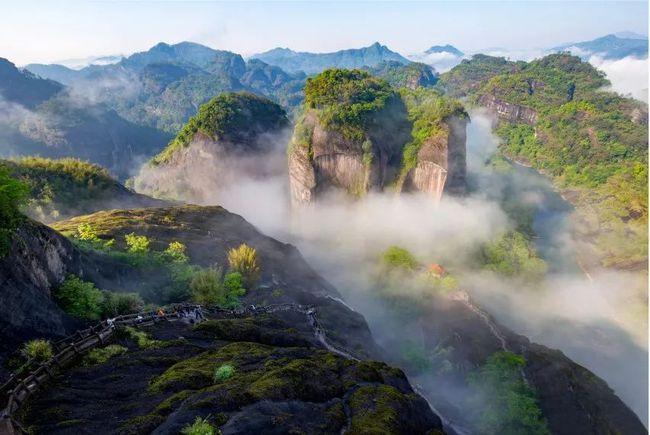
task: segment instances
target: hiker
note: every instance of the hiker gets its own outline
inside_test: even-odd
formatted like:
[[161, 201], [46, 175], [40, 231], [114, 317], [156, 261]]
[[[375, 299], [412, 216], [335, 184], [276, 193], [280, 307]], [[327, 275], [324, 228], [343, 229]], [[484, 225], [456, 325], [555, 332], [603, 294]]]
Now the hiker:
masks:
[[108, 326], [111, 326], [109, 327], [114, 328], [115, 324], [114, 326], [114, 321], [115, 319], [108, 318], [106, 321]]
[[203, 320], [204, 318], [203, 314], [202, 313], [201, 307], [199, 307], [195, 309], [196, 315], [197, 320]]

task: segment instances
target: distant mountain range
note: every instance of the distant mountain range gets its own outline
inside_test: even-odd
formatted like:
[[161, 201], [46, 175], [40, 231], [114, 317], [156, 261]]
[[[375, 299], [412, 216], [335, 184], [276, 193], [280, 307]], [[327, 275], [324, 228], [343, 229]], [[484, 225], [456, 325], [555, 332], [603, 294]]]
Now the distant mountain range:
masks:
[[[613, 34], [608, 35], [593, 40], [575, 43], [569, 43], [552, 49], [552, 51], [572, 51], [583, 58], [587, 58], [593, 55], [597, 55], [605, 59], [610, 59], [614, 60], [632, 56], [645, 59], [648, 55], [648, 38], [629, 32], [622, 32], [617, 35]], [[619, 36], [624, 35], [634, 36], [633, 38]]]
[[42, 77], [53, 79], [78, 90], [83, 94], [90, 94], [115, 110], [123, 117], [135, 123], [155, 128], [173, 134], [195, 113], [200, 105], [223, 92], [230, 91], [250, 91], [267, 97], [290, 109], [298, 105], [302, 99], [302, 90], [306, 76], [301, 73], [293, 74], [257, 59], [245, 61], [241, 55], [188, 42], [172, 45], [160, 43], [145, 51], [132, 54], [115, 64], [105, 65], [93, 65], [77, 70], [58, 65], [29, 64], [26, 69]]
[[[158, 152], [198, 109], [200, 105], [223, 92], [232, 91], [247, 91], [265, 96], [280, 104], [290, 112], [301, 104], [306, 77], [331, 67], [362, 68], [386, 79], [395, 86], [433, 86], [438, 79], [437, 72], [448, 70], [463, 59], [464, 53], [452, 45], [435, 45], [410, 60], [378, 43], [365, 47], [328, 53], [303, 53], [284, 48], [278, 48], [245, 59], [239, 54], [188, 42], [169, 45], [161, 42], [147, 50], [124, 57], [108, 57], [78, 70], [59, 64], [30, 64], [21, 70], [7, 60], [0, 58], [0, 156], [36, 154], [48, 157], [78, 156], [107, 167], [119, 177], [128, 176], [132, 162], [138, 158], [147, 159]], [[583, 56], [598, 54], [611, 60], [627, 56], [647, 57], [647, 38], [625, 33], [557, 47], [556, 51], [571, 49], [580, 50]]]
[[411, 62], [398, 53], [392, 51], [387, 47], [377, 42], [369, 46], [356, 49], [349, 49], [328, 53], [297, 52], [286, 48], [276, 48], [266, 52], [251, 56], [268, 64], [277, 66], [288, 72], [297, 72], [301, 71], [307, 74], [314, 74], [330, 67], [349, 68], [373, 67], [385, 61], [395, 61], [405, 65]]
[[169, 135], [158, 130], [130, 122], [104, 104], [81, 98], [68, 88], [53, 80], [40, 78], [28, 71], [18, 69], [14, 64], [0, 57], [0, 157], [10, 157], [28, 155], [36, 155], [44, 157], [62, 157], [73, 156], [100, 164], [108, 168], [119, 177], [126, 178], [134, 168], [135, 162], [160, 150], [169, 139]]

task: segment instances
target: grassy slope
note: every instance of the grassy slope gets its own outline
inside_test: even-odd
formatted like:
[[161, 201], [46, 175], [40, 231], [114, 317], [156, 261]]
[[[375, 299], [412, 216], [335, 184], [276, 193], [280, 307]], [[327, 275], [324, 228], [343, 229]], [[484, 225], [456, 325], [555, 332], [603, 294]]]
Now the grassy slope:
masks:
[[129, 190], [110, 176], [107, 170], [101, 166], [74, 158], [50, 159], [35, 157], [26, 157], [16, 160], [8, 160], [0, 161], [0, 165], [7, 167], [12, 175], [29, 186], [30, 192], [26, 212], [30, 217], [47, 222], [79, 214], [84, 214], [106, 208], [114, 208], [120, 206], [153, 206], [165, 204], [161, 201], [152, 199]]

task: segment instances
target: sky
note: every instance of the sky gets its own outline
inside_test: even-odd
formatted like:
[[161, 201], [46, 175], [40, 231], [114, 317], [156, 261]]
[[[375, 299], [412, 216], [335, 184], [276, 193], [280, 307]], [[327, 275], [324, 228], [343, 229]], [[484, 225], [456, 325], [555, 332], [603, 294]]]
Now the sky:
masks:
[[514, 50], [527, 50], [592, 39], [609, 33], [631, 31], [647, 35], [648, 19], [648, 5], [646, 1], [575, 2], [553, 1], [502, 1], [358, 2], [249, 1], [231, 2], [201, 1], [69, 1], [0, 0], [0, 55], [19, 65], [35, 62], [43, 63], [101, 55], [127, 54], [145, 50], [161, 41], [172, 43], [186, 40], [247, 55], [264, 51], [279, 46], [301, 51], [323, 52], [365, 46], [378, 41], [405, 55], [421, 52], [430, 46], [451, 43], [467, 53], [498, 47]]

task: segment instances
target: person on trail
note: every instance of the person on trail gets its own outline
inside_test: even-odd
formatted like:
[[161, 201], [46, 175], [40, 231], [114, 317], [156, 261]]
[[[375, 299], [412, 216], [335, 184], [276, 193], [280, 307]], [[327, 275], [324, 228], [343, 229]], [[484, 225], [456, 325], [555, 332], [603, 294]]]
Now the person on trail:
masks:
[[197, 307], [195, 310], [196, 314], [196, 319], [199, 320], [203, 320], [204, 318], [203, 314], [202, 313], [201, 307]]
[[108, 318], [106, 321], [108, 326], [112, 327], [116, 326], [114, 324], [114, 321], [115, 319]]

